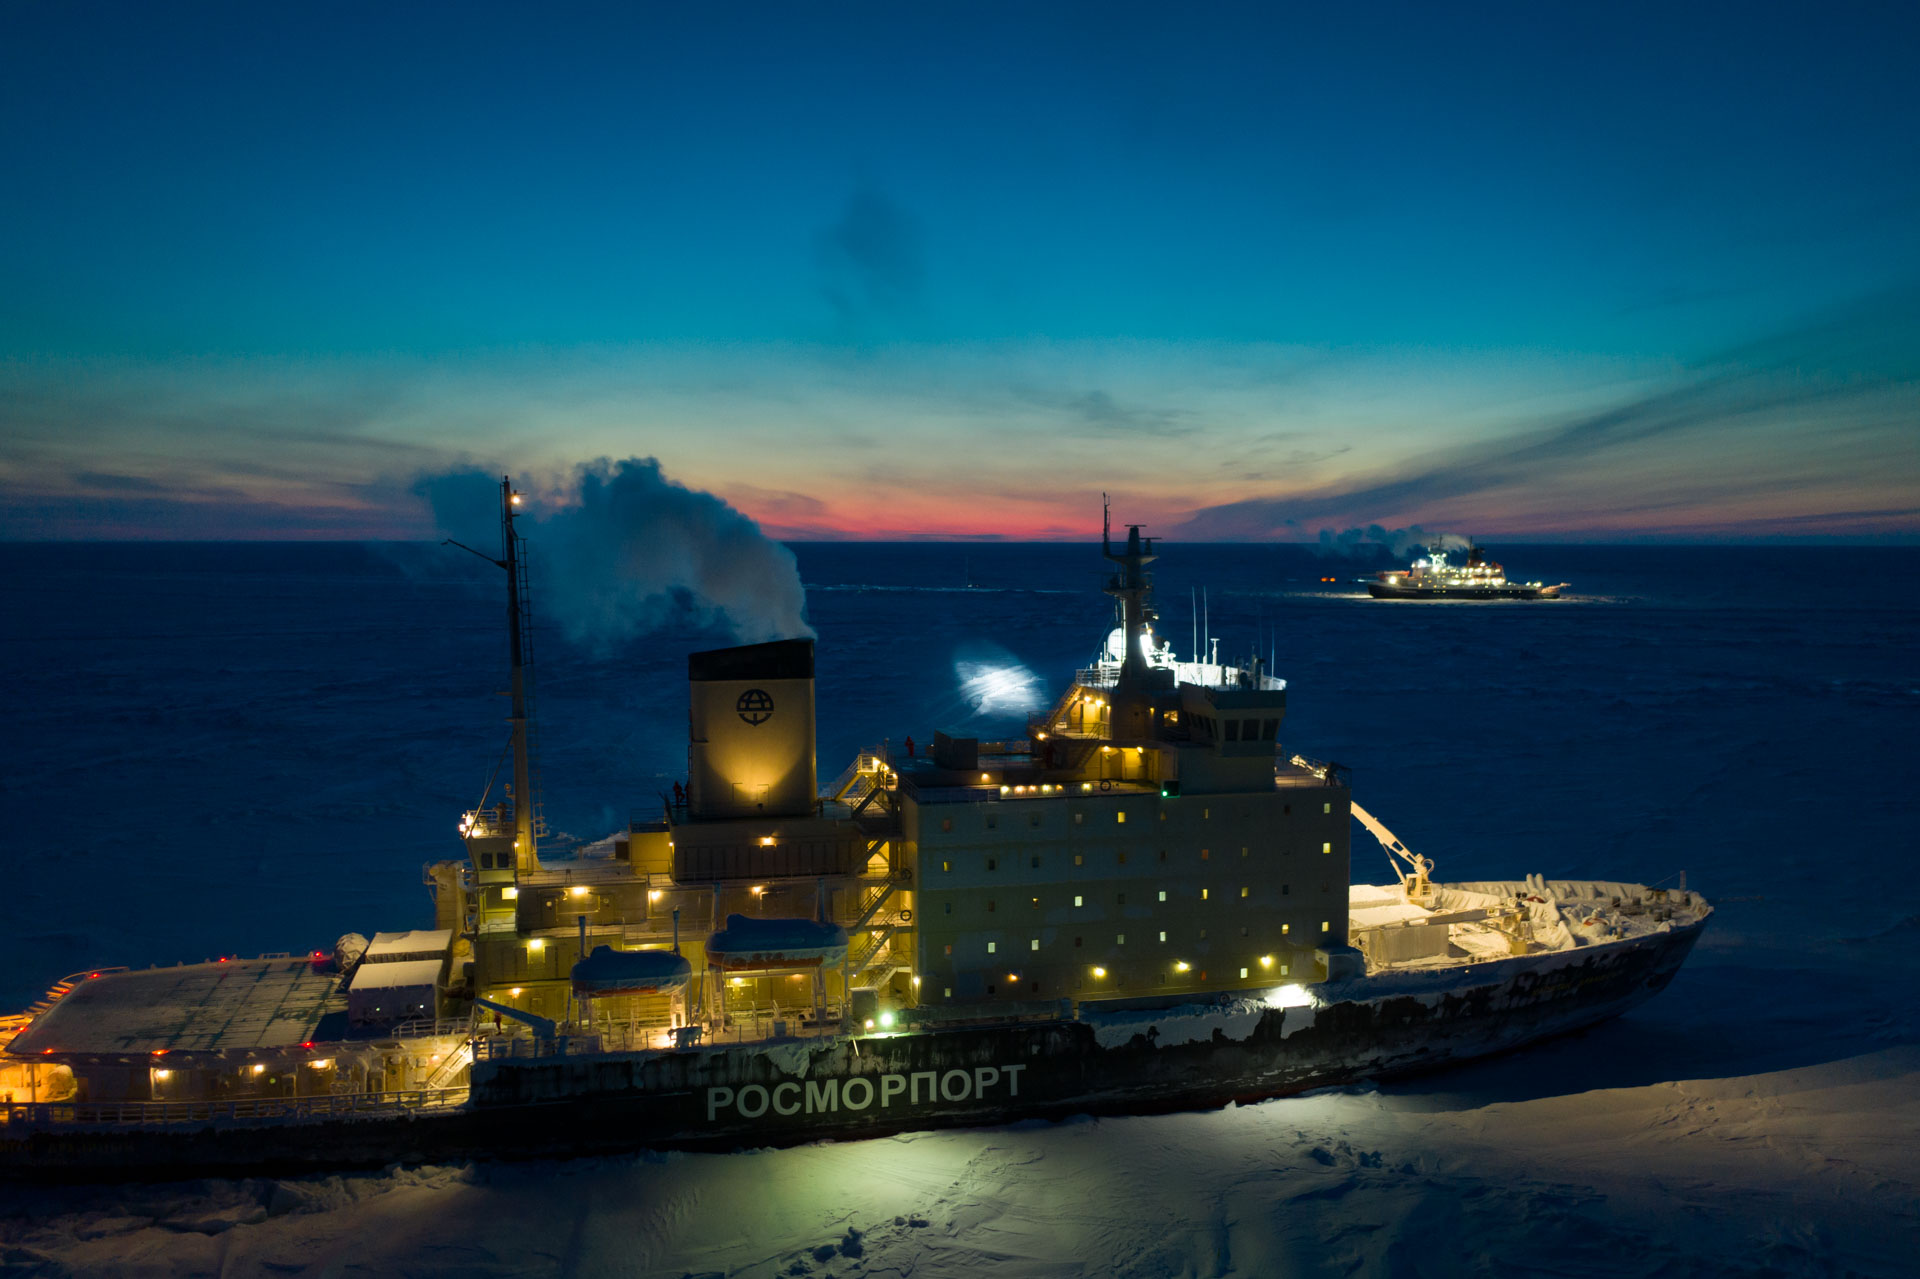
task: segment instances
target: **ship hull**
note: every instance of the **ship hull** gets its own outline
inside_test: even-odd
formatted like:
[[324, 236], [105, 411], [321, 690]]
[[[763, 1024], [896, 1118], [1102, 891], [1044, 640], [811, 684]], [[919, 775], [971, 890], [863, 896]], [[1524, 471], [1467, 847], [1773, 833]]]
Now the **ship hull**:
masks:
[[1436, 1069], [1584, 1028], [1621, 1014], [1664, 988], [1683, 963], [1705, 922], [1591, 947], [1434, 970], [1407, 971], [1317, 986], [1318, 1007], [1278, 1007], [1225, 995], [1168, 1009], [1084, 1012], [1083, 1017], [919, 1031], [905, 1034], [628, 1054], [484, 1061], [475, 1064], [471, 1101], [456, 1110], [394, 1118], [290, 1124], [118, 1128], [71, 1123], [35, 1127], [25, 1107], [0, 1130], [0, 1176], [16, 1179], [115, 1180], [296, 1173], [479, 1158], [554, 1157], [651, 1149], [725, 1150], [1084, 1114], [1130, 1114], [1206, 1108]]
[[1531, 587], [1516, 586], [1494, 587], [1408, 587], [1375, 582], [1367, 582], [1368, 591], [1375, 599], [1517, 599], [1528, 600], [1560, 598], [1561, 586]]

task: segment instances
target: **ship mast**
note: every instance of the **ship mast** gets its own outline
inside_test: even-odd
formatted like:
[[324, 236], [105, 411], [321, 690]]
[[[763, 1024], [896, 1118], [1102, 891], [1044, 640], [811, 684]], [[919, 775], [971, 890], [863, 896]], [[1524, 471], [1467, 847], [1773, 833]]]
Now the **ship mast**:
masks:
[[510, 747], [513, 760], [512, 803], [514, 826], [514, 867], [517, 876], [540, 870], [536, 845], [541, 829], [534, 778], [532, 728], [532, 652], [530, 618], [525, 602], [528, 592], [524, 543], [513, 526], [522, 498], [512, 487], [510, 475], [501, 480], [501, 557], [497, 559], [450, 537], [441, 544], [458, 546], [508, 573], [507, 606], [510, 667]]
[[513, 490], [510, 477], [504, 475], [501, 482], [502, 505], [501, 509], [502, 559], [495, 562], [508, 573], [507, 616], [510, 645], [510, 717], [514, 774], [513, 806], [515, 826], [514, 847], [516, 872], [523, 874], [538, 870], [536, 801], [533, 794], [529, 702], [531, 675], [530, 619], [523, 603], [526, 581], [524, 546], [514, 525], [521, 496]]
[[1110, 576], [1104, 592], [1121, 602], [1124, 649], [1113, 695], [1113, 735], [1119, 740], [1147, 738], [1151, 711], [1148, 695], [1154, 681], [1143, 643], [1155, 614], [1151, 606], [1151, 576], [1145, 568], [1154, 560], [1153, 539], [1141, 537], [1139, 524], [1128, 525], [1128, 536], [1124, 551], [1115, 552], [1111, 538], [1110, 506], [1103, 493], [1103, 557], [1120, 568]]

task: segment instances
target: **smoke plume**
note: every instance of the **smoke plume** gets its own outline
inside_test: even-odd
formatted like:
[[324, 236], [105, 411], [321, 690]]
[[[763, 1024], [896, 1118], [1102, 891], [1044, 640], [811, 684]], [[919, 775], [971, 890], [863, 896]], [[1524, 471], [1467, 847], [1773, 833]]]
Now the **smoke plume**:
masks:
[[[667, 480], [656, 458], [600, 459], [580, 465], [554, 484], [521, 483], [529, 502], [518, 523], [528, 543], [536, 605], [577, 643], [602, 651], [670, 621], [722, 626], [744, 643], [813, 635], [805, 619], [805, 596], [793, 552], [765, 536], [752, 520], [714, 495]], [[431, 503], [436, 522], [445, 533], [489, 552], [498, 544], [498, 479], [473, 471], [425, 477], [414, 488]]]
[[1387, 529], [1376, 523], [1363, 528], [1350, 528], [1339, 532], [1326, 528], [1319, 530], [1318, 545], [1320, 553], [1348, 556], [1382, 550], [1397, 558], [1403, 558], [1417, 549], [1446, 552], [1469, 550], [1472, 544], [1468, 538], [1455, 534], [1425, 530], [1417, 525], [1395, 529]]

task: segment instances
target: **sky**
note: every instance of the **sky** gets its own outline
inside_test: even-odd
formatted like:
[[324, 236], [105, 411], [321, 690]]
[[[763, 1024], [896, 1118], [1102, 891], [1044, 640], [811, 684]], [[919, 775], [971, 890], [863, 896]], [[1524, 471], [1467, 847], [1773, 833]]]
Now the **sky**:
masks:
[[1418, 525], [1513, 541], [1920, 541], [1920, 11], [1908, 5], [618, 5], [30, 5], [0, 9], [0, 538], [425, 538], [434, 476], [511, 471], [553, 503], [576, 500], [597, 459], [654, 458], [670, 481], [717, 495], [779, 538], [1084, 538], [1111, 492], [1117, 517], [1184, 540], [1313, 540], [1325, 531]]

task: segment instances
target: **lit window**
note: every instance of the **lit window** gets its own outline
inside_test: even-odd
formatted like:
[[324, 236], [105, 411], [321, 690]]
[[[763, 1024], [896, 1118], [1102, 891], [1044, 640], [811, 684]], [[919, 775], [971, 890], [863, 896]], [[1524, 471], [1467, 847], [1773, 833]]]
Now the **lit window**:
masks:
[[1323, 842], [1323, 846], [1322, 850], [1323, 854], [1331, 854], [1331, 842]]
[[1321, 932], [1323, 933], [1330, 932], [1330, 920], [1323, 920], [1321, 924]]
[[943, 988], [943, 997], [948, 998], [952, 997], [952, 988]]
[[1160, 890], [1158, 893], [1158, 900], [1164, 903], [1167, 899], [1167, 895], [1165, 890]]
[[950, 832], [953, 828], [953, 819], [949, 817], [941, 819], [941, 831]]
[[1283, 924], [1281, 930], [1283, 935], [1289, 934], [1290, 930], [1290, 924]]
[[1240, 890], [1240, 897], [1244, 899], [1250, 896], [1250, 886], [1242, 886]]
[[1125, 945], [1125, 934], [1116, 934], [1116, 945]]
[[997, 942], [989, 941], [986, 948], [989, 955], [997, 952]]
[[1030, 951], [1038, 951], [1040, 947], [1040, 943], [1039, 939], [1035, 938], [1030, 941]]
[[1075, 824], [1083, 824], [1084, 820], [1084, 814], [1076, 812], [1074, 815], [1074, 820]]
[[1326, 801], [1323, 805], [1323, 814], [1331, 814], [1331, 803]]
[[1243, 859], [1247, 858], [1249, 855], [1249, 850], [1248, 846], [1242, 846], [1240, 854]]
[[1239, 970], [1239, 978], [1245, 980], [1248, 976], [1248, 969], [1242, 966]]
[[1158, 934], [1158, 940], [1163, 944], [1166, 940], [1167, 935], [1165, 931], [1160, 931]]
[[1073, 905], [1080, 908], [1083, 904], [1083, 896], [1079, 895], [1075, 895], [1073, 899]]
[[1083, 865], [1083, 854], [1075, 854], [1074, 859], [1074, 865], [1079, 866]]
[[950, 861], [943, 860], [941, 864], [941, 870], [944, 872], [951, 872], [951, 865]]
[[1123, 811], [1116, 812], [1116, 819], [1118, 824], [1124, 824], [1128, 815]]
[[1202, 888], [1201, 893], [1201, 899], [1204, 901], [1209, 899], [1209, 889], [1205, 888]]

